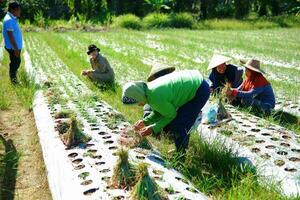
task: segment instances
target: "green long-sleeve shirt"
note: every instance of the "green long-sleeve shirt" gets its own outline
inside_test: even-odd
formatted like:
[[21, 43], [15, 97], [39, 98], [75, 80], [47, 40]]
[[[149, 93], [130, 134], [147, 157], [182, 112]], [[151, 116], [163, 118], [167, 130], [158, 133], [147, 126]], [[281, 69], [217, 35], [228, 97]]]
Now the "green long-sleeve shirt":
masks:
[[196, 92], [200, 86], [203, 80], [203, 77], [198, 70], [183, 70], [185, 71], [174, 72], [159, 78], [147, 84], [148, 88], [147, 87], [146, 94], [147, 102], [151, 107], [153, 111], [149, 116], [144, 119], [144, 123], [147, 125], [153, 125], [153, 130], [156, 135], [177, 116], [177, 109], [184, 105], [195, 97]]

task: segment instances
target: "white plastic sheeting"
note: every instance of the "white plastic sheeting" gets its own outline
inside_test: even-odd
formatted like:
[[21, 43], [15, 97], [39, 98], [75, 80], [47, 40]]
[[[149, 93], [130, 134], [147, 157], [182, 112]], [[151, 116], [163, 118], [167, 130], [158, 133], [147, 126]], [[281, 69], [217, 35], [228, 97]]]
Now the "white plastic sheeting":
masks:
[[[300, 190], [300, 151], [299, 136], [292, 132], [284, 128], [270, 123], [262, 119], [252, 115], [240, 112], [229, 106], [230, 113], [232, 114], [233, 120], [227, 124], [223, 124], [222, 126], [214, 128], [209, 128], [208, 125], [201, 124], [198, 126], [198, 130], [201, 137], [211, 142], [215, 140], [221, 140], [228, 148], [232, 148], [234, 152], [237, 152], [242, 161], [244, 161], [256, 167], [258, 173], [261, 177], [261, 182], [269, 182], [281, 184], [282, 193], [288, 196], [295, 196], [299, 194]], [[231, 126], [231, 132], [228, 136], [222, 134], [222, 129], [225, 126]], [[223, 130], [230, 130], [230, 128], [226, 129]]]

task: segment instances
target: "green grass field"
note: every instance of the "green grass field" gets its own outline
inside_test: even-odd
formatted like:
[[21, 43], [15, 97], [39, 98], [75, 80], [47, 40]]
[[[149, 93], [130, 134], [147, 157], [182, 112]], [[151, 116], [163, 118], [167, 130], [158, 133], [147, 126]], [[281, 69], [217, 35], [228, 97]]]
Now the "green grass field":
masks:
[[[267, 77], [272, 84], [277, 95], [293, 101], [299, 101], [300, 89], [300, 41], [299, 37], [300, 29], [282, 29], [260, 30], [251, 31], [247, 30], [209, 31], [175, 30], [130, 31], [121, 29], [107, 32], [67, 32], [63, 33], [51, 32], [30, 32], [25, 34], [26, 49], [31, 57], [31, 62], [51, 75], [50, 65], [59, 67], [62, 62], [65, 67], [80, 78], [98, 96], [117, 110], [123, 113], [128, 120], [132, 123], [142, 117], [142, 109], [136, 106], [128, 107], [123, 105], [121, 101], [121, 86], [126, 82], [132, 80], [145, 80], [153, 65], [169, 65], [174, 66], [178, 69], [198, 69], [207, 77], [209, 73], [206, 69], [212, 54], [216, 52], [233, 57], [233, 64], [239, 65], [239, 59], [256, 58], [262, 60], [264, 69], [268, 73]], [[215, 199], [287, 199], [280, 195], [275, 184], [267, 183], [269, 187], [262, 187], [253, 171], [235, 166], [236, 157], [227, 148], [220, 148], [220, 144], [208, 145], [197, 137], [192, 137], [186, 159], [182, 161], [180, 155], [173, 157], [168, 156], [168, 151], [172, 146], [169, 139], [165, 139], [160, 143], [152, 138], [153, 143], [157, 145], [167, 160], [193, 182], [198, 189]], [[118, 84], [117, 90], [101, 90], [87, 79], [80, 75], [82, 70], [90, 68], [86, 50], [88, 45], [93, 43], [100, 47], [102, 54], [107, 57], [115, 71]], [[7, 109], [10, 105], [9, 94], [12, 90], [11, 86], [7, 85], [0, 95], [0, 109]], [[23, 100], [25, 106], [31, 108], [32, 86], [24, 90], [20, 90], [19, 95]], [[286, 127], [300, 134], [300, 127], [296, 125], [287, 125]], [[271, 117], [267, 120], [278, 122]], [[7, 53], [3, 58], [7, 60]], [[24, 92], [29, 94], [24, 96]]]

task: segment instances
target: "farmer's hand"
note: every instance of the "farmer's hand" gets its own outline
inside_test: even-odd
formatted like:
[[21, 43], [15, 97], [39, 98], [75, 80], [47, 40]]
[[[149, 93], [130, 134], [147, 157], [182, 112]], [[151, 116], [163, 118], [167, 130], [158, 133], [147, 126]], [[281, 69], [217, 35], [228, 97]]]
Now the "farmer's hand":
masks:
[[15, 57], [20, 57], [20, 50], [14, 50], [14, 53]]
[[85, 69], [84, 72], [83, 70], [81, 74], [84, 76], [88, 75], [87, 74], [87, 71]]
[[145, 127], [138, 132], [141, 137], [145, 137], [151, 135], [153, 132], [152, 126], [149, 126]]
[[136, 122], [133, 127], [134, 129], [134, 131], [138, 131], [144, 128], [145, 126], [145, 125], [143, 120], [140, 120]]

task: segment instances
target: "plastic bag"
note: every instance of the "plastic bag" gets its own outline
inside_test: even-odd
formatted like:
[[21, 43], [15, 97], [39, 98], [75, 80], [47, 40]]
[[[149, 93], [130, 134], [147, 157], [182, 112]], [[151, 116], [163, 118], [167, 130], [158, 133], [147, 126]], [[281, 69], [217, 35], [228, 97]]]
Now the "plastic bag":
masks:
[[203, 112], [202, 117], [202, 123], [209, 124], [215, 123], [217, 122], [218, 106], [219, 105], [208, 105], [204, 108], [202, 114]]

